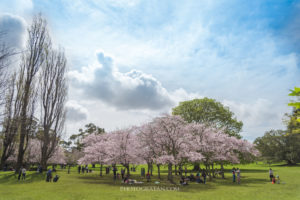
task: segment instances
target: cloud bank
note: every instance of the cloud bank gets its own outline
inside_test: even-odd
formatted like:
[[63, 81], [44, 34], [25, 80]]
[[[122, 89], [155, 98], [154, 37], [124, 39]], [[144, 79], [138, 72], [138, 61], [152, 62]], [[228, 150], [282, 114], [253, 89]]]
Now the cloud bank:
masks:
[[26, 22], [21, 17], [9, 14], [3, 14], [1, 15], [0, 16], [0, 34], [2, 42], [8, 47], [13, 48], [22, 48], [24, 45], [24, 38], [26, 27]]
[[73, 122], [77, 122], [82, 121], [87, 119], [88, 115], [88, 111], [82, 106], [75, 101], [68, 101], [66, 105], [67, 111], [67, 115], [66, 117], [68, 121]]
[[100, 100], [119, 109], [150, 109], [157, 110], [170, 107], [174, 105], [174, 103], [166, 89], [162, 86], [160, 82], [151, 75], [142, 72], [134, 69], [128, 72], [124, 73], [119, 72], [117, 68], [114, 66], [112, 58], [104, 55], [101, 51], [97, 56], [98, 66], [86, 68], [80, 71], [71, 71], [69, 74], [75, 86], [80, 88], [86, 98], [91, 98]]

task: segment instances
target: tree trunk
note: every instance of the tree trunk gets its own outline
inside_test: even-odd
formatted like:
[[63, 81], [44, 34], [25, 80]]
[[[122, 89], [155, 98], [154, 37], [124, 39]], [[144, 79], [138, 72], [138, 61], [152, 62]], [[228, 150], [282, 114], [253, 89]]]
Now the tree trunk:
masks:
[[153, 164], [151, 162], [151, 166], [150, 175], [153, 176]]
[[147, 172], [150, 173], [150, 163], [147, 163]]
[[212, 166], [212, 170], [213, 178], [215, 178], [215, 174], [214, 165], [213, 162], [211, 166]]
[[197, 163], [193, 165], [195, 166], [194, 167], [193, 171], [198, 171], [202, 169], [200, 169], [200, 165], [201, 164]]
[[161, 179], [160, 174], [160, 166], [161, 165], [157, 164], [158, 172], [158, 178]]
[[126, 164], [127, 174], [129, 176], [130, 176], [129, 163], [127, 166]]
[[184, 176], [181, 174], [183, 173], [182, 166], [183, 165], [179, 165], [179, 170], [180, 176]]
[[210, 166], [210, 164], [208, 164], [209, 175], [209, 179], [211, 182], [212, 178]]
[[43, 171], [47, 171], [47, 166], [48, 168], [47, 164], [48, 163], [44, 160], [41, 161], [41, 166]]
[[222, 164], [221, 162], [221, 171], [222, 179], [225, 179], [224, 172], [223, 162]]
[[[25, 151], [24, 152], [25, 133], [22, 133], [22, 129], [21, 127], [21, 132], [20, 136], [19, 147], [17, 159], [16, 169], [15, 173], [17, 174], [21, 168], [23, 164], [23, 159]], [[24, 127], [23, 130], [24, 132]]]
[[172, 165], [170, 162], [168, 165], [168, 180], [172, 182], [173, 182], [172, 169]]
[[102, 178], [102, 170], [103, 164], [100, 164], [100, 175]]
[[7, 159], [6, 155], [7, 149], [7, 148], [5, 145], [4, 147], [1, 158], [0, 166], [0, 170], [3, 170], [3, 168]]

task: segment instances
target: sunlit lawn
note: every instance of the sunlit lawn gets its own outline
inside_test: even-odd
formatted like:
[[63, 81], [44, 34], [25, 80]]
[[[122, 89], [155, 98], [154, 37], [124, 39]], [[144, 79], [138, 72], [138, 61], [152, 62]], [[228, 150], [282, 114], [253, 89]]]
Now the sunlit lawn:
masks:
[[[58, 170], [57, 174], [61, 177], [57, 183], [49, 183], [45, 181], [45, 174], [41, 175], [34, 172], [29, 172], [26, 181], [17, 181], [17, 177], [12, 172], [0, 172], [0, 200], [45, 200], [79, 200], [120, 199], [145, 199], [149, 200], [164, 199], [182, 199], [186, 200], [199, 199], [225, 200], [246, 199], [270, 200], [277, 199], [283, 200], [292, 199], [300, 199], [300, 166], [291, 167], [275, 165], [271, 165], [275, 175], [279, 175], [281, 179], [281, 184], [274, 185], [269, 182], [268, 175], [269, 165], [259, 164], [252, 164], [248, 165], [234, 165], [241, 168], [241, 185], [233, 184], [231, 177], [230, 170], [233, 166], [226, 166], [227, 170], [225, 175], [227, 179], [216, 178], [212, 181], [208, 181], [206, 185], [193, 183], [187, 186], [183, 186], [171, 184], [166, 181], [166, 169], [163, 169], [163, 179], [159, 185], [154, 183], [157, 179], [155, 170], [151, 183], [147, 183], [145, 179], [139, 178], [140, 166], [132, 177], [145, 183], [132, 186], [122, 184], [120, 179], [114, 182], [111, 174], [100, 177], [98, 167], [93, 173], [85, 174], [78, 174], [76, 168], [72, 168], [71, 174], [67, 174], [67, 170]], [[147, 188], [151, 191], [123, 191], [125, 187], [142, 187]], [[156, 190], [160, 188], [167, 189], [170, 187], [179, 187], [179, 191], [154, 191], [148, 186], [153, 186]], [[178, 183], [178, 177], [176, 177], [176, 183]]]

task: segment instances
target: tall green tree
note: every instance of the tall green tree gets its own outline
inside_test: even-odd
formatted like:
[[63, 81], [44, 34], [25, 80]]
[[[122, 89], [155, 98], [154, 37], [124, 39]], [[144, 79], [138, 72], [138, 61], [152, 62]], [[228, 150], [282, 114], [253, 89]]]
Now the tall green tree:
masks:
[[272, 131], [267, 131], [262, 137], [258, 137], [254, 142], [255, 145], [256, 143], [256, 148], [260, 151], [263, 158], [268, 161], [275, 162], [285, 161], [290, 165], [295, 164], [300, 161], [300, 135], [298, 134], [292, 134], [286, 135], [286, 131], [280, 130], [270, 130]]
[[292, 96], [296, 98], [296, 101], [291, 101], [288, 105], [293, 107], [293, 110], [291, 115], [287, 115], [288, 117], [287, 125], [288, 133], [289, 134], [300, 134], [300, 88], [295, 87], [295, 89], [293, 90], [290, 91], [292, 92], [288, 95], [291, 96]]
[[84, 137], [93, 133], [96, 134], [101, 134], [105, 133], [105, 132], [104, 128], [101, 128], [92, 123], [90, 123], [85, 125], [85, 130], [84, 130], [80, 128], [78, 134], [74, 134], [70, 136], [69, 140], [73, 142], [76, 147], [77, 151], [78, 149], [80, 152], [83, 147], [83, 143], [82, 145], [81, 141]]
[[237, 120], [233, 112], [230, 111], [228, 107], [226, 107], [221, 103], [214, 99], [206, 98], [201, 99], [196, 99], [188, 101], [181, 102], [177, 107], [173, 108], [172, 115], [179, 115], [186, 121], [190, 123], [192, 122], [208, 124], [206, 125], [220, 129], [224, 129], [225, 133], [229, 135], [234, 137], [241, 138], [241, 135], [238, 133], [241, 131], [243, 124], [242, 122]]

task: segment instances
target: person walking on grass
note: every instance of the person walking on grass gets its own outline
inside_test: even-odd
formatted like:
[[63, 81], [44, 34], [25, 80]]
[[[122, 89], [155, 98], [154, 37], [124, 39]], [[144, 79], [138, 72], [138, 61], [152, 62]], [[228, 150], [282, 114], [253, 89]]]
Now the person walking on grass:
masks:
[[206, 184], [206, 172], [203, 168], [202, 173], [203, 174], [201, 174], [203, 178], [203, 183]]
[[121, 171], [121, 175], [122, 179], [124, 179], [125, 171], [122, 167]]
[[46, 176], [46, 180], [47, 182], [51, 182], [52, 180], [52, 172], [51, 167], [47, 172]]
[[22, 174], [22, 168], [24, 167], [21, 167], [19, 171], [18, 180], [19, 181], [20, 181]]
[[240, 184], [240, 169], [238, 167], [236, 172], [237, 176], [237, 183]]
[[114, 180], [116, 180], [117, 176], [116, 171], [117, 173], [117, 169], [114, 165], [113, 168]]
[[25, 180], [26, 178], [26, 169], [24, 168], [22, 168], [22, 180]]
[[78, 168], [78, 172], [80, 175], [81, 169], [81, 165], [79, 165]]
[[232, 172], [233, 182], [236, 182], [236, 169], [234, 168], [233, 167]]
[[273, 171], [270, 167], [269, 171], [269, 175], [271, 183], [272, 182], [274, 175], [273, 176]]

